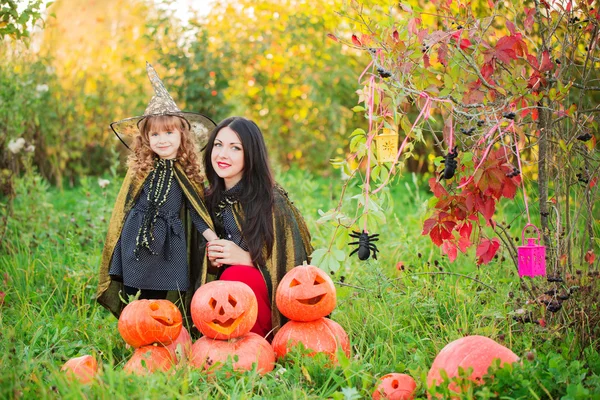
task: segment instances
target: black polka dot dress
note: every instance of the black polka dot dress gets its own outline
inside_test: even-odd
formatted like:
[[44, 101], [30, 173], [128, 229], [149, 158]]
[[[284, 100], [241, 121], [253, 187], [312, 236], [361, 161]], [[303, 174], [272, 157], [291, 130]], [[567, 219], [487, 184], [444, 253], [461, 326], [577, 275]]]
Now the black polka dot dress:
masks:
[[201, 233], [208, 229], [207, 225], [192, 207], [187, 204], [182, 190], [174, 176], [170, 174], [170, 187], [166, 197], [166, 201], [159, 207], [157, 217], [152, 227], [152, 239], [149, 243], [149, 249], [145, 247], [138, 247], [138, 252], [136, 257], [136, 241], [144, 216], [148, 211], [150, 203], [147, 199], [150, 188], [150, 177], [145, 181], [137, 202], [127, 216], [119, 239], [115, 247], [109, 273], [114, 279], [122, 280], [124, 285], [140, 289], [186, 291], [189, 286], [188, 261], [185, 232], [180, 216], [180, 211], [184, 200], [195, 227]]
[[249, 251], [248, 247], [244, 240], [241, 232], [236, 223], [232, 208], [232, 204], [234, 204], [243, 190], [243, 185], [241, 181], [230, 189], [223, 192], [223, 197], [224, 199], [219, 207], [222, 210], [215, 216], [218, 218], [222, 218], [222, 222], [224, 233], [220, 232], [223, 239], [230, 240], [236, 244], [245, 251]]

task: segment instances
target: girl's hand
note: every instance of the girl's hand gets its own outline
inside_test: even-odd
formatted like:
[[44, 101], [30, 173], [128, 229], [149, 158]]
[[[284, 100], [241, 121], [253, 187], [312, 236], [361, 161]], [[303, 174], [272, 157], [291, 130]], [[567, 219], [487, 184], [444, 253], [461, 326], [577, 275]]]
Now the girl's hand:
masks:
[[252, 260], [249, 253], [241, 248], [232, 241], [224, 239], [220, 239], [208, 242], [208, 257], [211, 262], [215, 262], [219, 264], [234, 265], [242, 265], [253, 266]]

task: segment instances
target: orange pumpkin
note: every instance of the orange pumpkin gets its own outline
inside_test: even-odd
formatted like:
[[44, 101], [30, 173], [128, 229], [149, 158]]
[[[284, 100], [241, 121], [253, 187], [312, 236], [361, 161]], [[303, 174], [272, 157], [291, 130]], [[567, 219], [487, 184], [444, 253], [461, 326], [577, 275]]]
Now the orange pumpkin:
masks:
[[317, 353], [326, 353], [335, 362], [337, 362], [336, 352], [338, 348], [341, 348], [348, 358], [350, 355], [350, 344], [348, 336], [342, 327], [332, 320], [325, 318], [321, 318], [317, 320], [305, 322], [295, 321], [289, 321], [277, 332], [273, 340], [272, 345], [278, 359], [284, 357], [291, 349], [299, 343], [303, 344], [305, 348], [312, 350], [311, 356]]
[[373, 400], [385, 399], [392, 400], [413, 400], [417, 384], [412, 377], [406, 374], [394, 373], [390, 373], [380, 378], [372, 395]]
[[88, 354], [80, 357], [72, 358], [69, 360], [62, 366], [61, 371], [66, 372], [68, 377], [76, 379], [83, 384], [86, 384], [92, 381], [95, 377], [98, 371], [98, 365], [96, 359]]
[[[492, 364], [493, 360], [497, 359], [501, 359], [501, 364], [517, 362], [519, 358], [509, 349], [499, 344], [493, 340], [483, 336], [474, 335], [461, 338], [450, 343], [444, 347], [436, 357], [431, 367], [427, 376], [427, 385], [430, 386], [440, 384], [443, 380], [439, 371], [445, 370], [450, 379], [454, 377], [458, 376], [458, 368], [461, 367], [466, 371], [470, 366], [474, 369], [469, 378], [476, 383], [480, 382], [482, 377], [487, 373], [488, 369]], [[455, 384], [450, 384], [449, 388], [454, 391], [459, 392], [459, 390]]]
[[280, 312], [291, 320], [298, 321], [313, 321], [326, 316], [332, 312], [336, 305], [336, 290], [332, 280], [326, 273], [319, 268], [311, 265], [302, 265], [291, 269], [282, 279], [277, 287], [276, 296], [276, 304]]
[[158, 371], [167, 371], [175, 364], [175, 360], [169, 350], [162, 346], [149, 345], [137, 348], [129, 361], [124, 365], [124, 371], [138, 375], [146, 375]]
[[[275, 357], [273, 349], [269, 343], [261, 336], [252, 332], [250, 332], [242, 336], [228, 340], [219, 340], [203, 337], [197, 340], [192, 347], [192, 354], [190, 362], [195, 367], [207, 370], [217, 363], [225, 363], [229, 357], [232, 361], [234, 370], [253, 370], [253, 364], [257, 364], [257, 371], [262, 374], [266, 374], [274, 369], [275, 361]], [[238, 357], [237, 361], [233, 362], [234, 355]]]
[[165, 346], [171, 353], [173, 357], [178, 362], [189, 359], [191, 352], [192, 344], [192, 340], [190, 335], [186, 328], [182, 327], [181, 331], [177, 339], [170, 344]]
[[171, 302], [167, 300], [136, 300], [127, 305], [123, 310], [118, 321], [118, 329], [125, 342], [136, 348], [156, 343], [164, 345], [168, 345], [179, 336], [182, 326], [182, 317], [178, 308]]
[[194, 294], [191, 304], [191, 316], [196, 327], [206, 336], [213, 339], [228, 339], [241, 336], [249, 332], [256, 322], [258, 313], [258, 304], [255, 294], [246, 283], [234, 281], [212, 281], [201, 286]]

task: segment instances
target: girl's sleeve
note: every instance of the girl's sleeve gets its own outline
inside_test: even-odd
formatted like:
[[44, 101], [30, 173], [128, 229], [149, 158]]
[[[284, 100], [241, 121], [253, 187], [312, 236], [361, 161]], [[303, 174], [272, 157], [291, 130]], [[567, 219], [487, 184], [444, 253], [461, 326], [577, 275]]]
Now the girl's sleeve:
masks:
[[190, 204], [186, 200], [186, 205], [189, 211], [194, 225], [198, 231], [201, 234], [207, 230], [210, 229], [208, 225], [204, 220]]

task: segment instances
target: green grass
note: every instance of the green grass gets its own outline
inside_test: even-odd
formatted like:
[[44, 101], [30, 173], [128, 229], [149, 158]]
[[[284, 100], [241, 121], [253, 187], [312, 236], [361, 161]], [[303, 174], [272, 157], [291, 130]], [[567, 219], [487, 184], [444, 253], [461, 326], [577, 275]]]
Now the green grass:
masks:
[[[254, 372], [240, 374], [225, 370], [210, 379], [196, 369], [182, 368], [171, 374], [155, 374], [149, 377], [128, 376], [121, 370], [131, 354], [118, 334], [116, 319], [94, 301], [98, 263], [113, 202], [120, 182], [115, 180], [103, 191], [93, 178], [84, 179], [76, 189], [58, 192], [36, 177], [20, 180], [17, 187], [19, 194], [6, 236], [0, 247], [0, 290], [5, 293], [4, 304], [0, 308], [0, 398], [229, 398], [336, 399], [369, 398], [378, 377], [390, 372], [409, 373], [418, 383], [418, 398], [426, 397], [425, 377], [436, 354], [449, 342], [466, 335], [485, 335], [512, 349], [520, 357], [532, 351], [533, 361], [525, 361], [507, 372], [497, 372], [495, 380], [471, 392], [473, 398], [493, 398], [497, 394], [509, 398], [600, 398], [600, 357], [594, 345], [583, 348], [573, 347], [574, 333], [563, 327], [570, 315], [549, 316], [547, 328], [534, 324], [518, 324], [510, 317], [516, 305], [509, 292], [524, 298], [514, 266], [497, 260], [478, 268], [471, 253], [450, 264], [421, 232], [428, 195], [424, 180], [408, 177], [391, 188], [395, 207], [386, 214], [386, 223], [378, 225], [380, 258], [361, 262], [355, 257], [346, 260], [334, 278], [338, 283], [338, 306], [331, 316], [350, 334], [353, 356], [333, 369], [322, 357], [308, 358], [297, 352], [277, 364], [273, 372], [263, 377]], [[280, 181], [307, 219], [315, 247], [324, 247], [330, 239], [332, 228], [316, 223], [319, 211], [335, 207], [341, 183], [335, 179], [316, 178], [298, 171], [281, 174]], [[101, 362], [103, 373], [95, 384], [84, 386], [67, 380], [59, 369], [67, 359], [84, 354], [92, 354]], [[398, 260], [406, 266], [404, 271], [396, 270]], [[475, 279], [450, 274], [443, 275], [437, 272], [463, 274]], [[500, 207], [499, 216], [510, 211]], [[357, 188], [351, 186], [350, 193], [357, 193]]]

